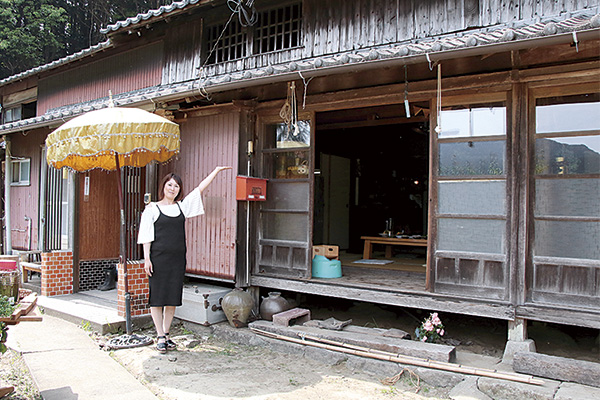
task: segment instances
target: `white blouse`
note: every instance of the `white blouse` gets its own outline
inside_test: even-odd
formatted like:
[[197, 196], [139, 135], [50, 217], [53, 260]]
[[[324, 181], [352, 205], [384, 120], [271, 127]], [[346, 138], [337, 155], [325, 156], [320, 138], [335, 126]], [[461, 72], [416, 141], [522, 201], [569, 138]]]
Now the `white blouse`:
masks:
[[140, 225], [137, 243], [142, 244], [154, 241], [154, 223], [158, 218], [161, 212], [170, 217], [177, 217], [180, 213], [180, 208], [185, 218], [188, 218], [204, 214], [204, 208], [200, 191], [198, 187], [188, 194], [179, 204], [165, 205], [158, 206], [155, 201], [147, 205], [141, 216]]

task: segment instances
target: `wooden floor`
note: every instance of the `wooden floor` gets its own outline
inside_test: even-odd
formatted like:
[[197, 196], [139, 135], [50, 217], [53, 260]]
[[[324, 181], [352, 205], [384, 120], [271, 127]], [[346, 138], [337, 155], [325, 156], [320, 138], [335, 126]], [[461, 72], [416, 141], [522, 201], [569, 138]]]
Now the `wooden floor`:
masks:
[[[340, 253], [340, 260], [342, 263], [342, 278], [324, 279], [312, 278], [313, 281], [320, 281], [327, 282], [334, 285], [342, 285], [350, 287], [380, 289], [384, 287], [390, 290], [425, 292], [425, 287], [426, 270], [425, 266], [426, 260], [424, 256], [412, 254], [400, 254], [390, 259], [392, 263], [384, 265], [376, 265], [355, 263], [353, 262], [362, 259], [362, 255], [354, 254]], [[385, 259], [383, 254], [374, 253], [373, 259]]]

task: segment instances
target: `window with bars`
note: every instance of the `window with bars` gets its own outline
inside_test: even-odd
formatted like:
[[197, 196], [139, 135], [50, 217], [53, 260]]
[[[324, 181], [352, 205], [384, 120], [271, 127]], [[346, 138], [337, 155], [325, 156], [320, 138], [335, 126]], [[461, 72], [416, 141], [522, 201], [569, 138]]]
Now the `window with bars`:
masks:
[[213, 64], [245, 57], [247, 53], [247, 33], [237, 19], [232, 18], [228, 24], [221, 24], [207, 28], [207, 44], [210, 51], [207, 62], [209, 64]]
[[254, 34], [254, 39], [253, 54], [263, 54], [269, 52], [300, 46], [301, 7], [301, 3], [289, 5], [278, 9], [265, 11], [260, 14]]
[[208, 27], [206, 32], [208, 53], [207, 65], [214, 64], [243, 58], [249, 55], [255, 55], [297, 47], [301, 44], [300, 35], [302, 15], [302, 4], [299, 2], [273, 9], [260, 11], [255, 25], [244, 27], [235, 15], [228, 22]]

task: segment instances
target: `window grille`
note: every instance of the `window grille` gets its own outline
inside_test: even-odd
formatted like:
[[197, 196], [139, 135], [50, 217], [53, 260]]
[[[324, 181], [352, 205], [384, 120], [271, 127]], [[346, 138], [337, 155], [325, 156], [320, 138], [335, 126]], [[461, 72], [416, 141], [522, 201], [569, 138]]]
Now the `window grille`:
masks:
[[207, 33], [208, 57], [207, 64], [213, 64], [245, 57], [247, 53], [246, 50], [247, 35], [240, 23], [236, 18], [233, 17], [225, 29], [225, 24], [209, 27]]
[[207, 42], [207, 64], [215, 64], [242, 58], [251, 54], [256, 55], [297, 47], [301, 44], [302, 3], [296, 3], [260, 12], [256, 25], [243, 27], [234, 15], [229, 22], [208, 27], [206, 32]]
[[263, 54], [269, 52], [300, 46], [301, 7], [301, 3], [286, 6], [281, 8], [265, 11], [260, 14], [255, 30], [254, 41], [253, 54]]
[[137, 244], [137, 237], [139, 229], [139, 224], [142, 213], [145, 207], [143, 199], [145, 190], [145, 168], [129, 167], [122, 167], [122, 176], [121, 174], [124, 199], [127, 249], [127, 260], [140, 260], [144, 258], [142, 246]]

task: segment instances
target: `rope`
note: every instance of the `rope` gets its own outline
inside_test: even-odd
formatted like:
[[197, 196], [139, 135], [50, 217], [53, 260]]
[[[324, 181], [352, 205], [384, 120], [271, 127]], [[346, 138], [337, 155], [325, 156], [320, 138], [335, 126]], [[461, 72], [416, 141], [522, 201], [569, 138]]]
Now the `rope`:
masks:
[[245, 5], [242, 0], [228, 0], [227, 4], [230, 9], [234, 14], [237, 13], [239, 17], [240, 24], [244, 27], [252, 26], [257, 22], [258, 16], [256, 10], [254, 6], [254, 0], [247, 0]]

